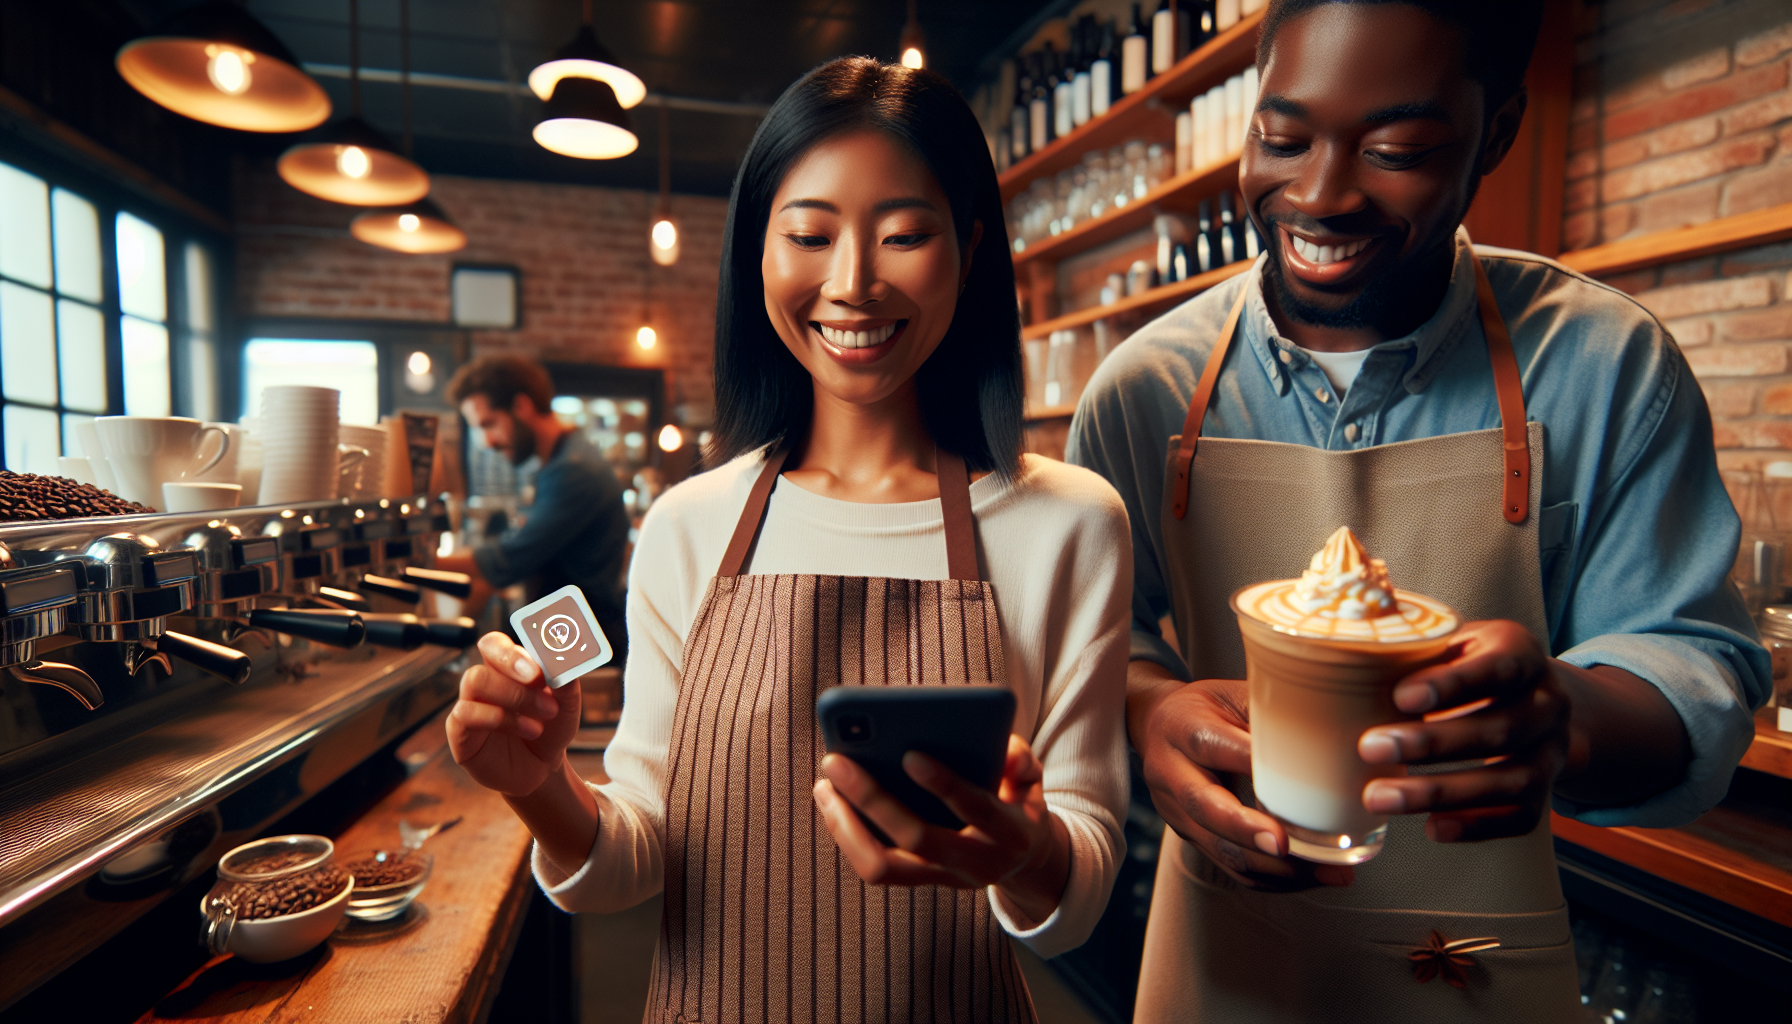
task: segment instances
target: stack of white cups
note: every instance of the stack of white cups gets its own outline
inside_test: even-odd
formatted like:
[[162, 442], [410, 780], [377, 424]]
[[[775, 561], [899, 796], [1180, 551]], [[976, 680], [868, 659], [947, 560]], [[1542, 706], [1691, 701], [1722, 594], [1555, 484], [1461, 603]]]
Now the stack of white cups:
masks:
[[261, 415], [254, 432], [262, 442], [262, 468], [257, 503], [267, 505], [331, 499], [338, 497], [339, 455], [339, 392], [335, 389], [293, 385], [265, 387], [261, 396]]

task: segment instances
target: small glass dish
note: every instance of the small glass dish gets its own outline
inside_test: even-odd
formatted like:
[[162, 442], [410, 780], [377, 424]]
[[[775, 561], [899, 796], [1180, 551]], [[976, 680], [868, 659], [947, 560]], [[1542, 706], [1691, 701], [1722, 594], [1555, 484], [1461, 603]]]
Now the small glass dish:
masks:
[[431, 855], [420, 851], [379, 850], [346, 862], [343, 867], [356, 875], [355, 886], [349, 897], [347, 916], [361, 921], [378, 922], [393, 919], [405, 912], [423, 890], [430, 876], [433, 864]]

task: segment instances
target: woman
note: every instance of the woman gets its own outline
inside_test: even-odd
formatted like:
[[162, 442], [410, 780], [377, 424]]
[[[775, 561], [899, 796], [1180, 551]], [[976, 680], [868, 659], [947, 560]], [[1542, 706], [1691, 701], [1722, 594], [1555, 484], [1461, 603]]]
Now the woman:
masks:
[[[975, 118], [949, 85], [935, 74], [849, 57], [818, 68], [786, 92], [755, 135], [731, 197], [717, 312], [717, 423], [707, 472], [668, 491], [647, 516], [630, 570], [627, 709], [605, 761], [610, 784], [588, 787], [562, 757], [578, 722], [578, 686], [544, 692], [538, 669], [499, 633], [480, 641], [485, 663], [468, 671], [448, 728], [455, 757], [479, 782], [503, 793], [537, 838], [535, 875], [565, 910], [615, 911], [667, 891], [648, 1019], [662, 1021], [1033, 1019], [1031, 1002], [1003, 931], [1048, 957], [1082, 943], [1100, 915], [1121, 856], [1127, 773], [1122, 723], [1129, 615], [1129, 537], [1123, 509], [1107, 484], [1084, 470], [1020, 453], [1021, 378], [1013, 278], [994, 171]], [[904, 767], [970, 824], [958, 833], [920, 822], [848, 759], [822, 751], [813, 702], [828, 685], [1006, 684], [1019, 704], [999, 794], [973, 787], [914, 752]], [[856, 807], [898, 845], [885, 848], [853, 811]]]

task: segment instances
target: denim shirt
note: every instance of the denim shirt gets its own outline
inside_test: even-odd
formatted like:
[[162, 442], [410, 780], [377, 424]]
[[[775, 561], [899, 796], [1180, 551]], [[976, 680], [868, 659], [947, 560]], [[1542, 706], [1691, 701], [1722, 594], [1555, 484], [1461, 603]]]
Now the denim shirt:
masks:
[[598, 618], [617, 621], [623, 617], [622, 578], [631, 522], [623, 500], [621, 485], [603, 454], [578, 429], [564, 433], [550, 456], [536, 474], [534, 503], [526, 510], [525, 524], [473, 549], [473, 558], [482, 576], [496, 589], [527, 579], [534, 579], [540, 593], [550, 592], [570, 583], [579, 585]]
[[1596, 825], [1672, 826], [1690, 821], [1722, 800], [1736, 766], [1753, 738], [1752, 713], [1770, 693], [1770, 663], [1729, 573], [1737, 554], [1741, 524], [1718, 475], [1707, 403], [1684, 358], [1661, 324], [1629, 297], [1535, 254], [1471, 245], [1459, 230], [1451, 281], [1435, 315], [1410, 335], [1374, 346], [1349, 390], [1340, 397], [1311, 357], [1276, 331], [1260, 292], [1261, 263], [1144, 326], [1101, 365], [1082, 397], [1070, 428], [1066, 459], [1104, 475], [1122, 495], [1130, 515], [1135, 557], [1132, 657], [1155, 661], [1186, 678], [1186, 669], [1158, 629], [1170, 606], [1161, 511], [1168, 438], [1178, 433], [1208, 354], [1240, 289], [1249, 289], [1233, 346], [1209, 407], [1202, 436], [1277, 441], [1338, 451], [1497, 427], [1500, 421], [1470, 260], [1479, 253], [1511, 336], [1523, 380], [1527, 417], [1546, 429], [1539, 534], [1550, 653], [1571, 665], [1619, 667], [1655, 684], [1678, 711], [1690, 737], [1693, 759], [1681, 784], [1630, 807], [1583, 808], [1557, 796], [1556, 810]]

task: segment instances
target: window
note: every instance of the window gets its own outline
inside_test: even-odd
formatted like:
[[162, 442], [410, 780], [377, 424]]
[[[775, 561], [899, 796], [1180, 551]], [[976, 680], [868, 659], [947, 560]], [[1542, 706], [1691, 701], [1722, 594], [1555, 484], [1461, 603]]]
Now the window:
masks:
[[92, 202], [8, 165], [0, 164], [0, 402], [0, 432], [4, 437], [4, 464], [15, 471], [53, 473], [78, 420], [107, 412], [107, 358], [102, 301], [99, 217]]
[[[164, 230], [132, 213], [103, 209], [95, 201], [13, 166], [0, 163], [0, 448], [6, 469], [56, 474], [58, 455], [81, 452], [74, 428], [81, 421], [106, 414], [168, 415], [175, 410], [170, 362], [170, 295]], [[216, 299], [209, 254], [194, 243], [184, 248], [186, 300], [177, 317], [191, 346], [202, 340], [205, 348], [187, 352], [188, 386], [180, 403], [182, 411], [207, 415], [215, 410], [214, 342]], [[109, 219], [115, 244], [109, 254], [101, 233]]]
[[373, 342], [324, 340], [251, 338], [244, 350], [244, 416], [260, 416], [261, 390], [270, 385], [303, 385], [332, 388], [340, 392], [339, 416], [342, 423], [378, 426], [380, 381], [378, 349]]

